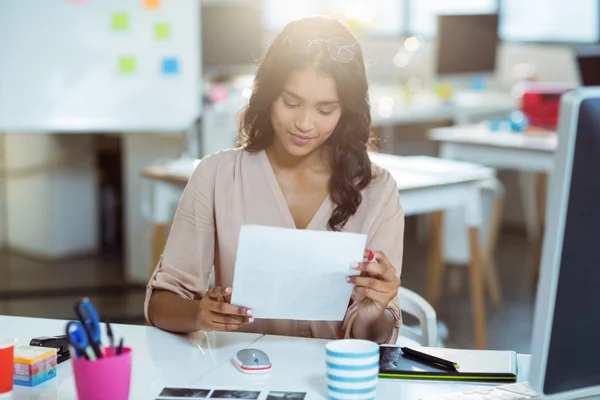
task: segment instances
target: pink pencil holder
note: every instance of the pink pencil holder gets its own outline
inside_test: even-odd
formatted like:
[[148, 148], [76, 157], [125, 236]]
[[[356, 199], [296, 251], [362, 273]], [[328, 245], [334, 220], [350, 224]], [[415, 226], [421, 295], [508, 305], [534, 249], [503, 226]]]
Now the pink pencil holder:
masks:
[[120, 355], [104, 357], [94, 361], [87, 360], [84, 358], [73, 358], [72, 362], [77, 394], [79, 400], [126, 400], [129, 398], [132, 363], [132, 355], [131, 348], [125, 347]]

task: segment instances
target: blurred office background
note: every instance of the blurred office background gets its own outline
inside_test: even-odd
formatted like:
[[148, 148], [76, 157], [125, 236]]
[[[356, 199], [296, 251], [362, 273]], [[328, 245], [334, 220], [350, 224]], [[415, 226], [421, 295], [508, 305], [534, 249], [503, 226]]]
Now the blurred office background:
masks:
[[[156, 261], [155, 247], [169, 220], [153, 221], [155, 181], [142, 176], [143, 169], [166, 160], [188, 160], [236, 145], [235, 117], [248, 98], [255, 64], [273, 36], [294, 18], [315, 14], [330, 14], [344, 21], [357, 36], [365, 52], [371, 86], [374, 129], [380, 140], [381, 152], [400, 155], [439, 155], [440, 143], [429, 138], [433, 128], [479, 124], [495, 132], [526, 136], [542, 132], [549, 135], [556, 129], [556, 103], [564, 91], [582, 84], [600, 84], [599, 78], [600, 0], [308, 0], [291, 2], [283, 0], [204, 0], [198, 4], [196, 37], [186, 39], [199, 63], [195, 76], [198, 117], [182, 130], [152, 126], [97, 129], [82, 122], [46, 127], [6, 121], [0, 115], [0, 314], [70, 319], [73, 299], [87, 294], [103, 316], [119, 322], [143, 324], [144, 287]], [[503, 296], [500, 306], [487, 305], [488, 347], [528, 352], [536, 290], [535, 271], [541, 234], [532, 233], [530, 213], [543, 216], [543, 200], [536, 209], [527, 208], [523, 190], [545, 191], [544, 173], [538, 173], [530, 180], [511, 167], [496, 170], [505, 196], [493, 255]], [[449, 258], [440, 298], [436, 305], [444, 346], [472, 347], [471, 311], [467, 267]], [[432, 216], [407, 217], [402, 285], [424, 296], [428, 277], [426, 268], [431, 249]], [[19, 27], [34, 10], [17, 0], [9, 0], [0, 7], [0, 51], [9, 54], [36, 53]], [[28, 91], [27, 97], [53, 98], [44, 91], [69, 83], [76, 67], [62, 69], [51, 84], [0, 86], [0, 107], [18, 103], [22, 99], [10, 90]], [[37, 19], [46, 22], [70, 7], [91, 7], [91, 1], [42, 0]], [[0, 66], [0, 81], [7, 83], [17, 68], [40, 72], [53, 55], [38, 52], [37, 67], [11, 65], [6, 58]], [[132, 25], [137, 15], [131, 3], [167, 10], [175, 0], [135, 1], [112, 4], [115, 12], [123, 9]], [[155, 31], [158, 39], [177, 33], [177, 14], [172, 14], [171, 28]], [[113, 15], [112, 30], [126, 30], [127, 23]], [[133, 72], [133, 66], [122, 59], [120, 73]], [[137, 95], [149, 97], [158, 95], [141, 89]], [[42, 27], [34, 39], [44, 44]], [[75, 66], [79, 61], [75, 52], [71, 61]], [[57, 19], [51, 23], [76, 23]], [[89, 33], [80, 25], [82, 37]], [[82, 95], [94, 98], [93, 91]], [[71, 39], [81, 45], [81, 37]]]

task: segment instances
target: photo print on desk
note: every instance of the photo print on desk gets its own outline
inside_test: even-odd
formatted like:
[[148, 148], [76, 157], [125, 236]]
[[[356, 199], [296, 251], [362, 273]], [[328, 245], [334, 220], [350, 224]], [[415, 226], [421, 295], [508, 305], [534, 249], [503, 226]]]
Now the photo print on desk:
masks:
[[231, 390], [230, 390], [214, 390], [210, 398], [213, 399], [238, 399], [253, 400], [257, 400], [260, 395], [260, 391]]
[[183, 388], [171, 388], [167, 387], [162, 390], [157, 399], [158, 400], [162, 400], [184, 398], [207, 398], [208, 394], [211, 393], [209, 389]]
[[403, 353], [400, 347], [394, 346], [380, 346], [380, 368], [383, 370], [393, 370], [397, 368], [399, 360]]
[[270, 391], [268, 395], [266, 400], [302, 400], [306, 397], [306, 393], [304, 392], [294, 392], [274, 391]]

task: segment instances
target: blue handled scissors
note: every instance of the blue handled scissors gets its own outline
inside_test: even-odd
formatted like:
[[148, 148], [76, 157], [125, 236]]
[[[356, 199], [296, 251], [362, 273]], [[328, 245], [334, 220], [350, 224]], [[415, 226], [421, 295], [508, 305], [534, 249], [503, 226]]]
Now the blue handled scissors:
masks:
[[83, 327], [82, 323], [79, 321], [70, 321], [66, 327], [66, 334], [67, 338], [76, 351], [76, 355], [79, 357], [83, 354], [88, 360], [92, 360], [96, 359], [95, 354], [89, 344], [88, 336]]
[[101, 349], [100, 340], [100, 321], [96, 310], [88, 299], [82, 299], [77, 301], [75, 308], [76, 314], [87, 337], [89, 346], [92, 348], [95, 354], [96, 358], [102, 358], [103, 354]]

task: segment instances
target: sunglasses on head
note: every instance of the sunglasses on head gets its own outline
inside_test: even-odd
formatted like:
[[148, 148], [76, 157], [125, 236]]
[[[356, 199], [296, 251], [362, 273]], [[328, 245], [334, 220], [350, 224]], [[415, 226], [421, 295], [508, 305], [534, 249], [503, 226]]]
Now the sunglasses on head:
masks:
[[340, 37], [333, 37], [328, 35], [312, 32], [304, 31], [298, 32], [296, 31], [286, 37], [284, 42], [290, 50], [298, 54], [309, 54], [319, 48], [319, 46], [326, 44], [331, 58], [335, 61], [342, 63], [348, 63], [356, 57], [357, 51], [357, 45], [354, 41]]

